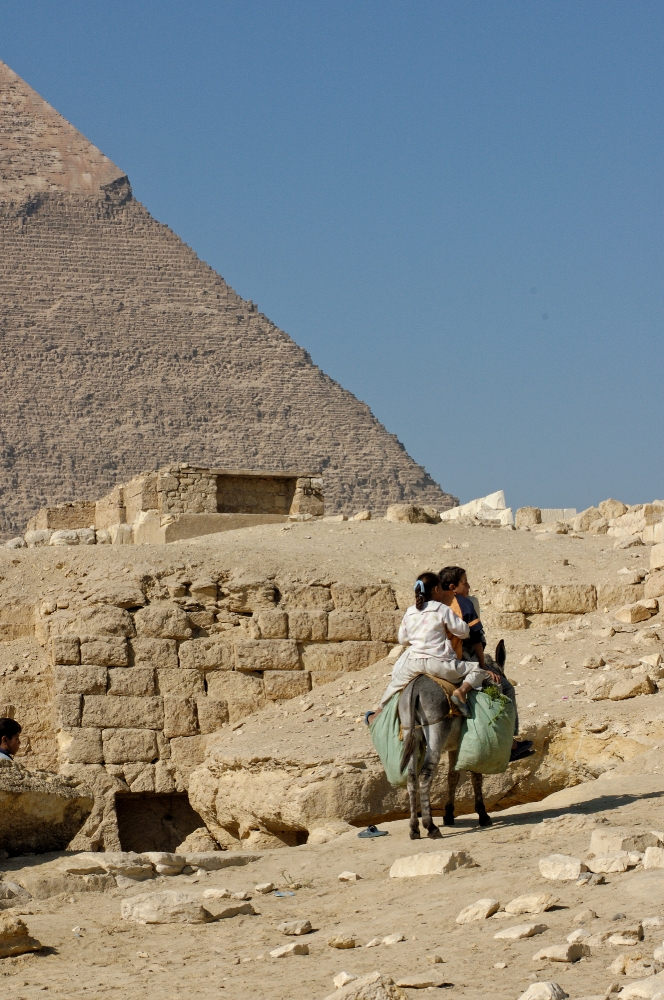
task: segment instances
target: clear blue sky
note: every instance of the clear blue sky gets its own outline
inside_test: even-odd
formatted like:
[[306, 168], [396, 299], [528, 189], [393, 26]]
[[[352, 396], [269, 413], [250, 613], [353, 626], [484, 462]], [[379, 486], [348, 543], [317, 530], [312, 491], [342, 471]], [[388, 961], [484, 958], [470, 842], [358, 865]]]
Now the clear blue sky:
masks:
[[310, 353], [317, 364], [364, 401], [438, 481], [463, 501], [503, 487], [511, 505], [586, 506], [610, 495], [634, 503], [664, 497], [664, 408], [662, 154], [664, 7], [659, 1], [485, 2], [286, 0], [187, 1], [5, 0], [0, 9], [0, 56], [129, 174], [136, 197]]

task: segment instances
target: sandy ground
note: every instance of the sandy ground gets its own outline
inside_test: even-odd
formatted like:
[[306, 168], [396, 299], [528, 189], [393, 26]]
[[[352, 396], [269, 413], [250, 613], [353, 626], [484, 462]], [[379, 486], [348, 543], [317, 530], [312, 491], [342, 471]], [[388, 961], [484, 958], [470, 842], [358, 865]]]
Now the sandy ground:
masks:
[[[644, 830], [664, 826], [664, 782], [656, 776], [614, 776], [558, 793], [535, 805], [523, 806], [498, 814], [494, 827], [480, 831], [471, 818], [464, 818], [438, 842], [410, 842], [405, 820], [384, 825], [390, 836], [365, 842], [351, 832], [326, 845], [269, 851], [251, 865], [197, 877], [182, 876], [139, 884], [126, 895], [151, 889], [178, 888], [200, 898], [207, 887], [251, 892], [257, 883], [272, 881], [285, 891], [292, 880], [307, 885], [284, 897], [252, 895], [257, 914], [198, 926], [140, 926], [120, 920], [121, 891], [56, 898], [23, 908], [29, 928], [46, 945], [44, 952], [2, 962], [4, 992], [9, 997], [40, 997], [45, 989], [64, 997], [148, 997], [180, 998], [184, 995], [271, 1000], [322, 998], [333, 992], [332, 977], [342, 970], [358, 975], [376, 969], [398, 978], [432, 970], [427, 957], [437, 953], [445, 962], [435, 968], [444, 973], [450, 996], [478, 1000], [518, 997], [533, 980], [558, 981], [573, 998], [602, 994], [617, 977], [606, 968], [618, 953], [638, 950], [605, 945], [593, 956], [572, 964], [532, 961], [539, 948], [564, 942], [579, 911], [590, 906], [599, 916], [585, 925], [594, 933], [664, 913], [664, 871], [648, 871], [606, 876], [606, 885], [588, 887], [548, 882], [539, 875], [538, 858], [555, 851], [583, 857], [588, 849], [590, 830], [553, 832], [545, 839], [530, 837], [542, 820], [575, 812]], [[560, 900], [556, 908], [536, 917], [498, 917], [461, 927], [454, 920], [463, 906], [489, 896], [504, 904], [528, 891], [552, 891]], [[391, 880], [388, 869], [397, 857], [441, 850], [466, 850], [480, 866], [445, 875]], [[329, 936], [352, 933], [360, 945], [395, 932], [405, 935], [405, 941], [391, 946], [337, 950], [326, 944]], [[530, 920], [546, 924], [546, 932], [514, 944], [493, 940], [497, 930]], [[310, 919], [315, 931], [304, 938], [287, 938], [276, 929], [283, 919]], [[293, 940], [307, 940], [310, 955], [270, 959], [269, 951]], [[640, 951], [649, 957], [664, 935], [662, 928], [648, 930]], [[338, 882], [339, 873], [354, 870], [362, 879], [349, 885]], [[7, 877], [28, 859], [3, 864]]]

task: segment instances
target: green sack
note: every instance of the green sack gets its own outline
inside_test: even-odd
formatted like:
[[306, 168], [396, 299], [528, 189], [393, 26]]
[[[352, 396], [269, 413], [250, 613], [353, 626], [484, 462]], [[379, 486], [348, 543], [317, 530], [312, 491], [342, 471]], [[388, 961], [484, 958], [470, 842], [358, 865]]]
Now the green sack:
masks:
[[514, 736], [515, 712], [513, 702], [500, 692], [500, 688], [494, 686], [478, 691], [471, 691], [468, 696], [468, 703], [472, 718], [464, 720], [461, 733], [456, 767], [456, 771], [471, 771], [483, 774], [503, 773], [508, 767], [511, 748]]
[[[401, 771], [400, 763], [403, 750], [403, 742], [399, 739], [400, 723], [398, 712], [399, 700], [402, 692], [397, 692], [370, 725], [370, 733], [373, 744], [382, 762], [388, 780], [393, 786], [404, 787], [407, 783], [407, 771]], [[423, 764], [426, 753], [426, 747], [422, 741], [420, 748], [420, 753], [417, 769], [418, 776]]]

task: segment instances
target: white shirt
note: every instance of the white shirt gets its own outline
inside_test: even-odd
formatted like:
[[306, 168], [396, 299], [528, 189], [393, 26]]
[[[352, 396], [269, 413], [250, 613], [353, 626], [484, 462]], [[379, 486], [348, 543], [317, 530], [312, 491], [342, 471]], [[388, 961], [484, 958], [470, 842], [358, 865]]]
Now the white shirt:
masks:
[[13, 758], [12, 757], [7, 751], [0, 749], [0, 758], [2, 759], [6, 759], [13, 762]]
[[433, 601], [428, 601], [420, 612], [415, 606], [408, 608], [404, 615], [399, 631], [398, 639], [401, 644], [410, 643], [412, 655], [422, 657], [434, 657], [444, 660], [454, 660], [456, 656], [446, 630], [463, 639], [469, 635], [469, 626], [446, 605]]

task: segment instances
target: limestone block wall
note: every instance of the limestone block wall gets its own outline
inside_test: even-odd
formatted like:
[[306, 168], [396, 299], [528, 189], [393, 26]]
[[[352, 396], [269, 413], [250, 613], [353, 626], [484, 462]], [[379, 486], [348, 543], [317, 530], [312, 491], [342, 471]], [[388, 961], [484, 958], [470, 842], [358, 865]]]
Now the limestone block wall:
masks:
[[538, 625], [543, 626], [565, 622], [577, 616], [599, 610], [615, 608], [642, 600], [645, 595], [645, 584], [581, 584], [547, 585], [523, 583], [500, 584], [494, 591], [489, 607], [483, 614], [483, 618], [497, 628], [516, 630]]

